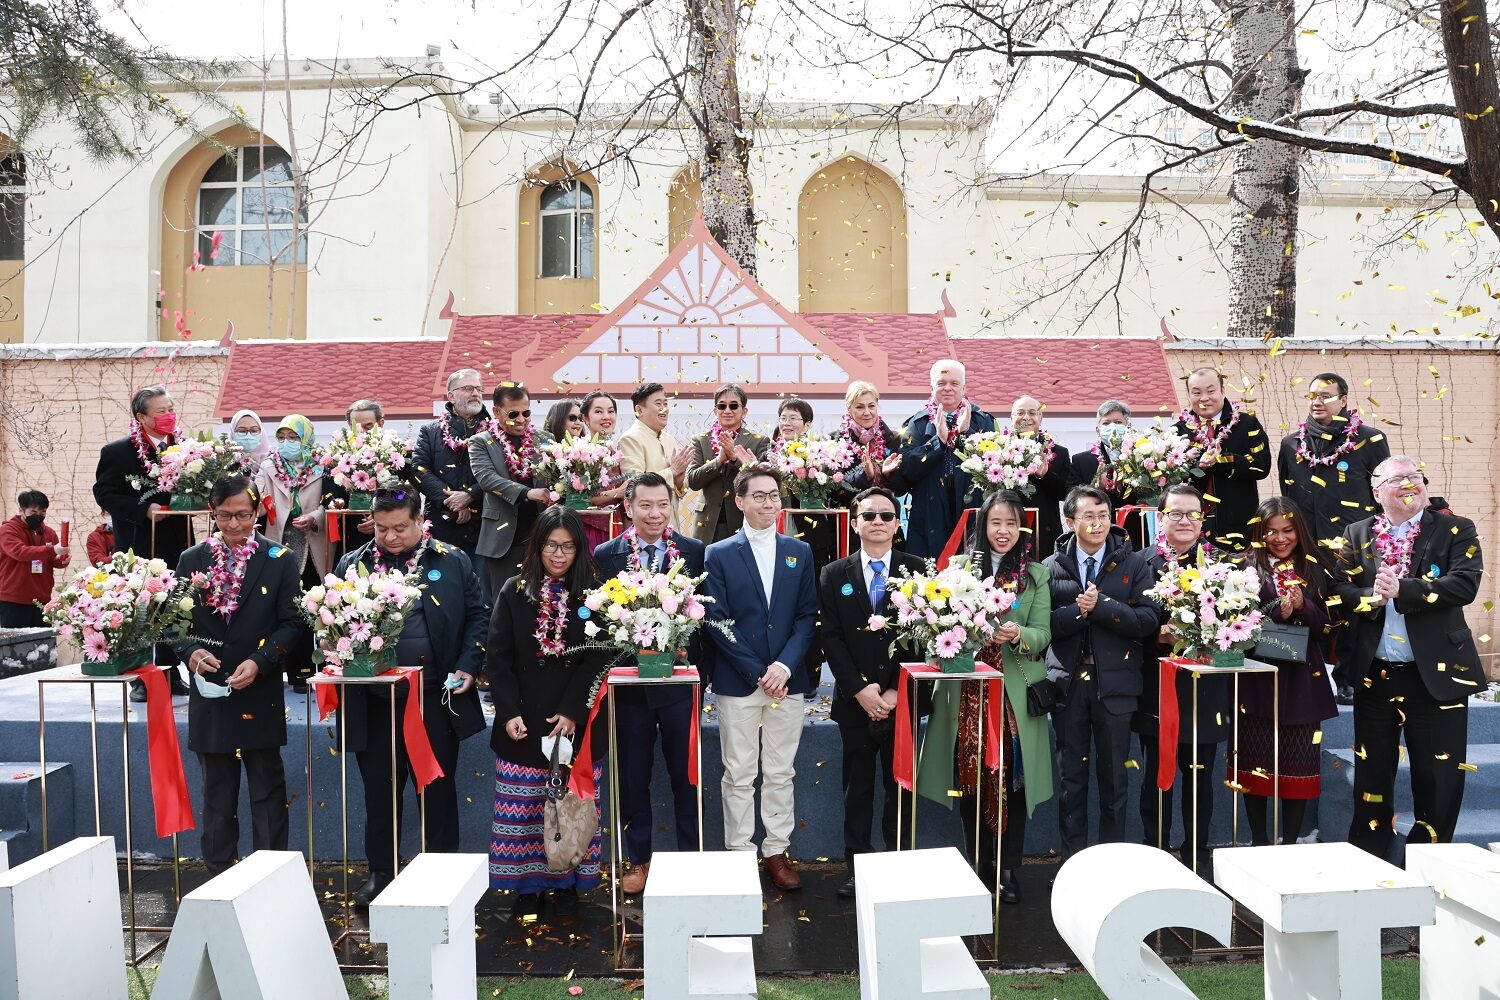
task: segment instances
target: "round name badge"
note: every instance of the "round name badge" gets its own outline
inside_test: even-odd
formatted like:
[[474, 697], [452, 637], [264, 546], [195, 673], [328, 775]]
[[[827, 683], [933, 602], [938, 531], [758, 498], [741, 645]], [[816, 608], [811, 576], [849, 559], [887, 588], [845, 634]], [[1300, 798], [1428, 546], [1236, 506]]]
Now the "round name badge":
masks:
[[436, 569], [433, 569], [428, 572], [427, 577], [429, 581], [437, 582], [442, 575], [440, 570]]
[[591, 617], [592, 613], [590, 609], [586, 606], [581, 606], [578, 610], [577, 614], [580, 619], [587, 619]]
[[854, 589], [852, 584], [846, 582], [841, 588], [841, 594], [846, 597], [852, 596]]
[[1347, 472], [1349, 468], [1349, 464], [1347, 460], [1342, 460], [1337, 463], [1337, 470], [1341, 472]]

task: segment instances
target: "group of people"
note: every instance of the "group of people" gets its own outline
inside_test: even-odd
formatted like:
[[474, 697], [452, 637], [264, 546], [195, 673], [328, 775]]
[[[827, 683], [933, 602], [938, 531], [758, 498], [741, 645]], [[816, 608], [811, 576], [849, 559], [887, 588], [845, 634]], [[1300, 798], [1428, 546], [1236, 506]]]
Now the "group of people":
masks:
[[[1012, 403], [1010, 427], [1042, 438], [1051, 456], [1026, 490], [979, 493], [959, 463], [961, 442], [998, 421], [966, 397], [964, 366], [949, 359], [933, 365], [929, 403], [895, 430], [882, 419], [877, 387], [853, 382], [839, 428], [857, 454], [836, 500], [850, 510], [851, 554], [839, 559], [831, 518], [783, 521], [787, 484], [768, 456], [774, 437], [799, 434], [814, 420], [807, 400], [781, 399], [773, 437], [749, 429], [750, 394], [733, 384], [716, 391], [711, 429], [680, 445], [667, 430], [672, 402], [661, 384], [642, 384], [630, 398], [636, 421], [617, 438], [618, 402], [604, 391], [555, 404], [538, 428], [527, 387], [503, 381], [487, 396], [478, 370], [452, 373], [444, 412], [420, 430], [410, 483], [377, 491], [370, 513], [335, 547], [319, 536], [340, 494], [322, 480], [311, 421], [289, 414], [269, 437], [258, 415], [242, 410], [229, 427], [256, 471], [220, 480], [210, 499], [215, 532], [189, 547], [185, 519], [164, 516], [170, 500], [130, 485], [177, 436], [174, 400], [160, 385], [135, 393], [130, 434], [102, 448], [94, 495], [112, 520], [116, 546], [163, 558], [210, 581], [187, 640], [157, 656], [179, 658], [191, 675], [188, 744], [203, 764], [203, 858], [217, 872], [236, 860], [241, 767], [248, 778], [255, 848], [287, 848], [284, 680], [306, 679], [315, 657], [298, 604], [305, 587], [354, 565], [418, 572], [423, 596], [408, 614], [396, 658], [420, 669], [425, 728], [444, 775], [426, 786], [426, 849], [458, 849], [458, 744], [488, 728], [476, 686], [486, 684], [496, 712], [489, 736], [496, 761], [490, 864], [492, 886], [516, 892], [515, 913], [569, 907], [599, 879], [599, 835], [572, 871], [550, 870], [542, 839], [551, 737], [579, 739], [611, 655], [586, 643], [584, 596], [614, 573], [675, 565], [705, 576], [711, 622], [687, 651], [716, 697], [725, 848], [755, 851], [757, 782], [764, 872], [779, 890], [801, 885], [789, 851], [795, 820], [793, 780], [807, 702], [828, 666], [843, 753], [844, 841], [851, 868], [839, 894], [853, 895], [852, 857], [872, 850], [877, 779], [883, 791], [883, 847], [900, 846], [893, 761], [900, 657], [892, 652], [893, 625], [871, 629], [895, 582], [954, 548], [1017, 598], [979, 659], [1003, 669], [1004, 773], [988, 773], [974, 735], [983, 703], [979, 683], [947, 684], [915, 701], [928, 723], [915, 787], [959, 812], [970, 852], [1002, 901], [1018, 902], [1026, 819], [1058, 789], [1063, 860], [1089, 844], [1090, 783], [1096, 784], [1099, 840], [1135, 839], [1127, 803], [1133, 734], [1150, 777], [1161, 754], [1157, 663], [1175, 644], [1170, 621], [1146, 593], [1160, 574], [1206, 557], [1254, 565], [1270, 618], [1309, 630], [1307, 649], [1278, 660], [1279, 686], [1263, 674], [1244, 677], [1236, 705], [1221, 678], [1176, 676], [1182, 843], [1168, 844], [1174, 797], [1146, 780], [1138, 805], [1142, 842], [1180, 850], [1187, 864], [1207, 858], [1215, 786], [1228, 779], [1242, 790], [1255, 843], [1297, 838], [1306, 801], [1319, 795], [1319, 726], [1351, 699], [1357, 748], [1353, 842], [1380, 855], [1391, 849], [1397, 745], [1404, 733], [1412, 765], [1416, 840], [1451, 840], [1462, 798], [1466, 700], [1485, 680], [1463, 610], [1476, 596], [1482, 561], [1474, 525], [1431, 496], [1418, 462], [1397, 454], [1349, 405], [1344, 379], [1324, 373], [1310, 383], [1308, 419], [1280, 444], [1279, 495], [1260, 500], [1258, 483], [1272, 473], [1273, 446], [1255, 415], [1228, 401], [1215, 369], [1191, 372], [1177, 429], [1191, 440], [1200, 476], [1151, 498], [1151, 518], [1112, 474], [1132, 418], [1124, 401], [1098, 407], [1098, 444], [1074, 456], [1044, 432], [1044, 406], [1029, 395]], [[641, 892], [649, 877], [654, 828], [650, 789], [658, 739], [672, 788], [676, 848], [701, 848], [689, 772], [694, 699], [678, 685], [614, 690], [627, 894]], [[403, 735], [392, 773], [388, 700], [419, 696], [401, 686], [344, 688], [338, 712], [366, 788], [365, 847], [372, 874], [355, 899], [366, 904], [396, 873], [400, 818], [383, 806], [410, 778]], [[540, 443], [574, 433], [615, 439], [622, 459], [618, 477], [583, 513], [551, 502], [536, 463]], [[0, 612], [41, 598], [28, 578], [67, 564], [68, 552], [42, 522], [47, 502], [29, 491], [16, 518], [0, 526]], [[351, 404], [349, 422], [369, 427], [384, 421], [376, 401]], [[1057, 693], [1049, 713], [1029, 704], [1028, 689], [1045, 683]], [[1240, 713], [1239, 751], [1225, 774], [1230, 713]], [[1281, 831], [1270, 828], [1271, 795], [1280, 795]]]

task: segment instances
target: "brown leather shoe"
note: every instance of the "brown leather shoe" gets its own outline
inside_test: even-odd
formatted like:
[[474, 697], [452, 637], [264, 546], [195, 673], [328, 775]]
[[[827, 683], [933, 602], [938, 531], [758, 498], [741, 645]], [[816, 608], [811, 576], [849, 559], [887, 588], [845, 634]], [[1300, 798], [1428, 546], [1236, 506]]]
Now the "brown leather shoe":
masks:
[[621, 879], [621, 891], [628, 896], [634, 896], [642, 893], [647, 881], [650, 862], [634, 865]]
[[763, 868], [777, 888], [784, 891], [796, 890], [801, 888], [801, 881], [800, 877], [791, 866], [785, 853], [763, 858]]

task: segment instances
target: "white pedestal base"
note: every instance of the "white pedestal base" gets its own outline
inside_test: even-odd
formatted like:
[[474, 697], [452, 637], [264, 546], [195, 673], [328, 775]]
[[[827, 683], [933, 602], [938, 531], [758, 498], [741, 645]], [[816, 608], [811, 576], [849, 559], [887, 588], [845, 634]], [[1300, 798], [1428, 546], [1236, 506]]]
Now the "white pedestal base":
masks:
[[127, 997], [124, 944], [121, 928], [120, 891], [113, 837], [77, 838], [0, 874], [0, 1000], [83, 998], [91, 1000], [123, 1000]]
[[484, 855], [438, 854], [424, 853], [412, 860], [370, 905], [370, 940], [388, 945], [389, 1000], [438, 1000], [471, 996], [477, 993], [475, 922], [475, 905], [488, 887], [488, 858]]
[[1435, 924], [1420, 929], [1420, 997], [1424, 1000], [1492, 1000], [1500, 996], [1500, 857], [1473, 844], [1408, 845], [1406, 866], [1412, 875], [1432, 885], [1438, 892]]
[[938, 996], [952, 1000], [987, 1000], [990, 994], [986, 980], [958, 935], [986, 934], [993, 930], [992, 897], [955, 847], [855, 856], [861, 1000], [914, 1000]]
[[657, 853], [653, 857], [651, 871], [643, 897], [643, 960], [646, 988], [651, 1000], [688, 1000], [713, 996], [722, 1000], [756, 1000], [757, 989], [750, 937], [762, 932], [762, 894], [756, 855], [751, 852]]

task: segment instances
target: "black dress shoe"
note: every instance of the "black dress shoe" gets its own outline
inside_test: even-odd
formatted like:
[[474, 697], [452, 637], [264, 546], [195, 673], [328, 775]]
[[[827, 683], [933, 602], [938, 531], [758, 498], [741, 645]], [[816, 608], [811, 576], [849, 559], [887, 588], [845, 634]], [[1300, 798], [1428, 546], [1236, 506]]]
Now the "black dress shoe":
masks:
[[174, 666], [168, 669], [166, 672], [169, 682], [170, 693], [175, 696], [185, 696], [189, 694], [189, 688], [187, 683], [183, 678], [179, 668]]
[[309, 686], [306, 678], [297, 678], [290, 681], [290, 687], [295, 694], [306, 695]]
[[537, 916], [540, 908], [540, 893], [526, 893], [516, 896], [510, 911], [510, 920], [518, 922], [525, 916]]
[[143, 682], [136, 680], [130, 682], [129, 701], [137, 703], [144, 703], [147, 699], [145, 688]]
[[843, 899], [852, 899], [856, 897], [856, 880], [854, 875], [850, 874], [840, 883], [837, 889], [837, 897]]
[[381, 872], [373, 872], [370, 877], [355, 893], [351, 901], [355, 907], [367, 908], [374, 900], [393, 880], [393, 875]]
[[1003, 903], [1013, 905], [1021, 903], [1021, 894], [1016, 870], [1001, 870], [1000, 877], [999, 899]]
[[1336, 704], [1352, 706], [1354, 703], [1354, 688], [1350, 685], [1342, 685], [1337, 689], [1336, 698]]

